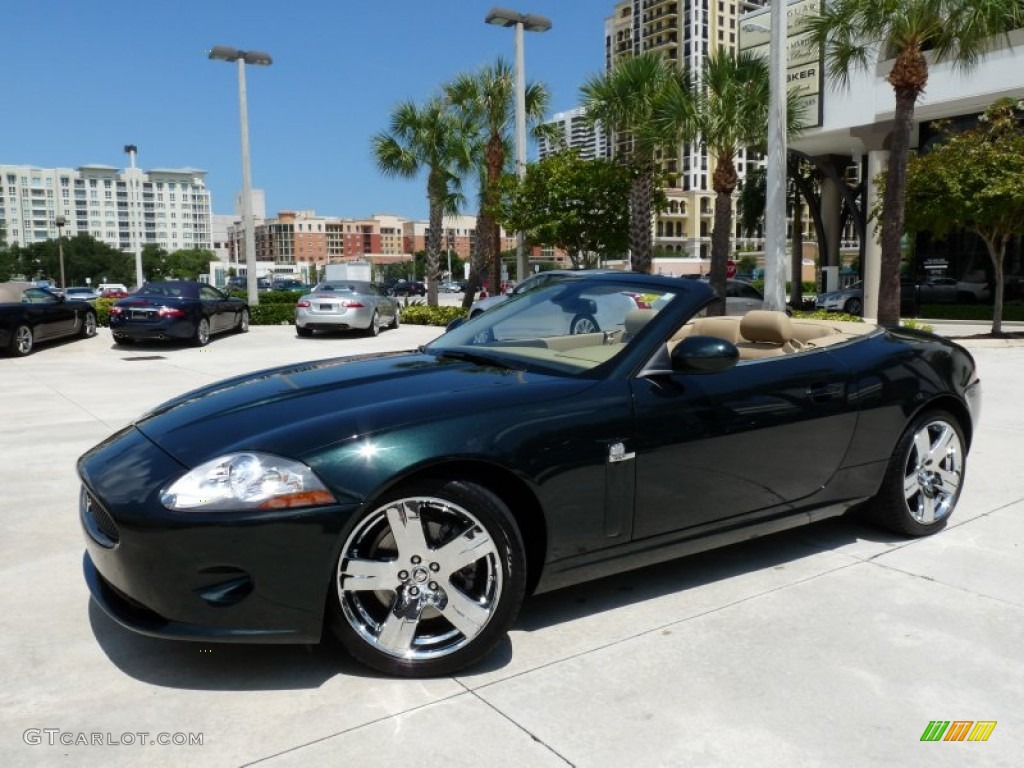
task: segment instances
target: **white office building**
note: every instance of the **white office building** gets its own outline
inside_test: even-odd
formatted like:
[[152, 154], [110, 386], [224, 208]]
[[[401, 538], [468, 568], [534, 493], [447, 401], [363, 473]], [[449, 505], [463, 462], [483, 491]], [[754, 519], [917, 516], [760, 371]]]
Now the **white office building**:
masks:
[[205, 171], [190, 168], [142, 170], [133, 166], [122, 170], [106, 165], [83, 165], [76, 168], [42, 168], [26, 165], [0, 165], [0, 225], [8, 245], [24, 245], [56, 238], [58, 216], [64, 219], [61, 234], [68, 237], [86, 233], [114, 248], [133, 253], [138, 245], [154, 244], [171, 251], [196, 248], [212, 249], [212, 232], [210, 195], [205, 185]]
[[554, 114], [544, 125], [557, 126], [558, 136], [553, 139], [545, 135], [538, 136], [538, 154], [542, 160], [564, 149], [578, 149], [583, 159], [606, 158], [612, 156], [607, 136], [600, 122], [592, 125], [586, 120], [586, 109], [581, 107], [568, 111]]

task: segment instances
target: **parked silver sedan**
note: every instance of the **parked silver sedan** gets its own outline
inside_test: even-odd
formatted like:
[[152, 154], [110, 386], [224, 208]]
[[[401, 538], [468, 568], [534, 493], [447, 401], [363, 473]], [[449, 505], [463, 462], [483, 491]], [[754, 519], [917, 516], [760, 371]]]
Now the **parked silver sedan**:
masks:
[[382, 327], [397, 328], [400, 320], [400, 307], [397, 301], [387, 296], [380, 286], [366, 281], [344, 280], [318, 283], [311, 292], [300, 297], [297, 303], [295, 313], [296, 334], [302, 337], [312, 336], [315, 331], [362, 330], [376, 337]]

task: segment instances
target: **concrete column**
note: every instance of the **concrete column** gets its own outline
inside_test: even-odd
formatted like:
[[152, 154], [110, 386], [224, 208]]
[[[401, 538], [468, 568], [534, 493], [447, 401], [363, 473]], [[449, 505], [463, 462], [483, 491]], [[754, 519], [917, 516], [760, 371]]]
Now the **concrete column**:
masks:
[[821, 197], [821, 213], [825, 237], [825, 243], [821, 244], [820, 262], [821, 266], [840, 266], [840, 218], [842, 203], [840, 192], [835, 182], [830, 179], [825, 179], [822, 184]]
[[[878, 315], [878, 301], [881, 272], [881, 245], [874, 221], [869, 220], [866, 226], [864, 256], [863, 317], [866, 322], [876, 322]], [[872, 150], [868, 152], [867, 173], [867, 196], [865, 212], [873, 211], [881, 196], [881, 190], [871, 181], [888, 167], [889, 152], [885, 150]]]

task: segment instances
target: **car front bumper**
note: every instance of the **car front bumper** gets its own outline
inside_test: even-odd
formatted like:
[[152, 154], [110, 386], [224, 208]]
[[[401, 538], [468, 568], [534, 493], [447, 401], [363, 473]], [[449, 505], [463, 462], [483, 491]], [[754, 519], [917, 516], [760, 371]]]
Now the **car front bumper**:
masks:
[[325, 610], [342, 530], [359, 505], [353, 503], [298, 509], [251, 512], [175, 512], [160, 505], [159, 491], [186, 469], [133, 428], [128, 428], [83, 456], [78, 465], [83, 484], [79, 506], [80, 521], [85, 535], [84, 576], [93, 599], [112, 619], [129, 629], [152, 636], [213, 641], [292, 643], [319, 642]]

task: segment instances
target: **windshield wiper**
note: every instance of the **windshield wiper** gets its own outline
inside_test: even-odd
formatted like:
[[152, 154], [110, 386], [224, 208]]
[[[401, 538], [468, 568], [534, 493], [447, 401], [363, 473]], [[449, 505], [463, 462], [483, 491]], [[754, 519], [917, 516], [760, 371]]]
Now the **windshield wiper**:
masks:
[[509, 370], [523, 370], [510, 364], [511, 363], [503, 358], [463, 349], [443, 349], [436, 352], [438, 357], [446, 357], [459, 360], [497, 367]]

